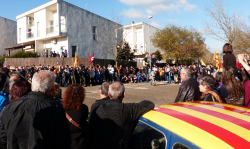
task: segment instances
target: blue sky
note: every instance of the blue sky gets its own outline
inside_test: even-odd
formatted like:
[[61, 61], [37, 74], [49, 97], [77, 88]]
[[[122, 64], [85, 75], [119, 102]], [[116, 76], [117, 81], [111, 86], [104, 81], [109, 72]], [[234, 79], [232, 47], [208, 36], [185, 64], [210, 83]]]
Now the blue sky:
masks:
[[[204, 29], [204, 21], [210, 21], [210, 18], [206, 14], [205, 7], [211, 5], [211, 0], [105, 0], [64, 0], [85, 9], [87, 4], [87, 9], [92, 12], [96, 14], [112, 20], [111, 14], [122, 15], [122, 24], [125, 25], [130, 24], [131, 21], [139, 22], [143, 22], [147, 23], [148, 21], [147, 16], [154, 16], [150, 20], [150, 24], [160, 29], [172, 24], [184, 27], [191, 27], [201, 32], [202, 33]], [[0, 0], [0, 16], [6, 18], [13, 20], [16, 20], [16, 16], [36, 7], [50, 1], [48, 0]], [[231, 12], [237, 12], [249, 22], [248, 17], [250, 14], [249, 10], [250, 0], [242, 0], [238, 1], [234, 0], [225, 0], [229, 7]], [[209, 50], [213, 53], [217, 47], [219, 54], [221, 51], [221, 49], [224, 44], [223, 42], [217, 41], [210, 38], [204, 34], [202, 36], [206, 38], [205, 42], [209, 48]]]

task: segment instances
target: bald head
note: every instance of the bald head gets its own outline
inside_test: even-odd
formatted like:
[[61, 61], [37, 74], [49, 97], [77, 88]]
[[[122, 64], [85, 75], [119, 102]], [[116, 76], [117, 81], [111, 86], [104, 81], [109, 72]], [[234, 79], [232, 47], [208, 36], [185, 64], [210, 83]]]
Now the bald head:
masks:
[[109, 95], [111, 99], [118, 99], [122, 100], [124, 98], [125, 88], [123, 84], [121, 82], [117, 81], [109, 85]]

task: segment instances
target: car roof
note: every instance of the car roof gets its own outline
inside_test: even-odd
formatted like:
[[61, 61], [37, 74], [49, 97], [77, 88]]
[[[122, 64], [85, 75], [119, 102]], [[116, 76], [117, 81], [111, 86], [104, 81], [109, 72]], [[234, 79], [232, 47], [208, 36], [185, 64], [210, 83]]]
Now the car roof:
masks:
[[241, 148], [250, 147], [250, 109], [244, 107], [233, 105], [220, 103], [210, 102], [205, 102], [183, 102], [172, 104], [167, 105], [163, 105], [143, 115], [142, 117], [149, 120], [162, 127], [167, 129], [173, 133], [174, 133], [193, 143], [201, 148], [207, 149], [216, 148], [221, 148], [225, 149], [230, 148]]

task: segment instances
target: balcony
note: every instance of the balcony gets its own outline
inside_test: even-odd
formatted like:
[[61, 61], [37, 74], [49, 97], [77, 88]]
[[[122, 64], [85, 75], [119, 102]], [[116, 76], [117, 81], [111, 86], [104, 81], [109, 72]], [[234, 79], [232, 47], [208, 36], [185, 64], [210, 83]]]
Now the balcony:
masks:
[[47, 34], [57, 33], [58, 31], [58, 26], [54, 25], [50, 25], [52, 26], [48, 26], [47, 29]]
[[35, 38], [34, 37], [34, 33], [32, 32], [27, 32], [27, 39]]

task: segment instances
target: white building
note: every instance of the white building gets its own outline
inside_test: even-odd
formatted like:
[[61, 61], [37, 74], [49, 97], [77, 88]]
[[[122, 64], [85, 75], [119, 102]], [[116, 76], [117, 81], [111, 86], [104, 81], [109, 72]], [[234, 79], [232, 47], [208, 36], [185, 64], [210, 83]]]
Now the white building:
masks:
[[158, 49], [152, 45], [154, 44], [150, 41], [150, 38], [152, 38], [155, 32], [159, 31], [160, 30], [156, 28], [143, 22], [138, 23], [134, 23], [132, 20], [132, 23], [123, 27], [123, 32], [124, 30], [123, 36], [124, 40], [129, 43], [130, 46], [132, 51], [135, 51], [134, 55], [138, 57], [144, 57], [145, 53], [146, 52], [153, 53]]
[[18, 44], [22, 44], [26, 45], [34, 44], [34, 46], [29, 46], [25, 49], [26, 51], [31, 50], [41, 53], [47, 52], [49, 54], [53, 51], [60, 53], [60, 49], [62, 48], [68, 52], [68, 56], [74, 57], [76, 50], [78, 53], [79, 57], [89, 57], [94, 51], [95, 55], [95, 58], [111, 58], [111, 56], [98, 48], [98, 40], [97, 33], [99, 28], [104, 21], [108, 23], [114, 23], [114, 22], [92, 13], [84, 9], [78, 7], [62, 0], [53, 0], [49, 2], [24, 13], [17, 16], [17, 38]]

